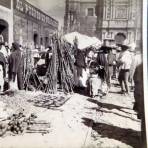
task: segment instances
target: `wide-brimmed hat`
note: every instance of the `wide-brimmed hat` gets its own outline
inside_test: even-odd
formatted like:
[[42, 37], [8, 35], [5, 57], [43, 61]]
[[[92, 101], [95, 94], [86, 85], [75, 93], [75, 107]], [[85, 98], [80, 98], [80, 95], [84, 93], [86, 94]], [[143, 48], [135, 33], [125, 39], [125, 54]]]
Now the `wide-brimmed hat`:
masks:
[[125, 43], [121, 43], [123, 44], [116, 44], [123, 49], [129, 49], [130, 48], [129, 44]]
[[108, 53], [111, 49], [112, 51], [112, 48], [108, 46], [101, 46], [99, 50], [99, 52]]
[[15, 51], [16, 50], [20, 50], [20, 46], [17, 42], [13, 42], [12, 45]]

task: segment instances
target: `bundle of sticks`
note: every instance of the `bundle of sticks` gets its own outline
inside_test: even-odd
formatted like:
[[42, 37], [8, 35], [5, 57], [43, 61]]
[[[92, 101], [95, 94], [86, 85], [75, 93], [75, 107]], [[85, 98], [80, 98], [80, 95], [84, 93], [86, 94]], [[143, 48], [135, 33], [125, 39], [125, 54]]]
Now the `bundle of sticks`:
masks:
[[74, 82], [74, 62], [67, 43], [61, 40], [61, 38], [57, 37], [56, 38], [54, 37], [53, 41], [52, 39], [52, 44], [53, 54], [51, 62], [49, 65], [46, 75], [49, 81], [47, 86], [45, 92], [51, 92], [52, 89], [52, 92], [56, 92], [57, 90], [57, 84], [59, 81], [59, 84], [64, 92], [69, 93], [73, 92]]
[[[32, 85], [37, 89], [35, 90], [40, 90], [44, 92], [54, 94], [56, 93], [58, 89], [57, 87], [59, 83], [60, 89], [66, 93], [71, 93], [73, 92], [74, 82], [74, 60], [73, 60], [71, 51], [69, 46], [68, 43], [64, 42], [58, 35], [55, 36], [53, 36], [51, 40], [52, 52], [52, 57], [48, 67], [47, 70], [45, 77], [47, 82], [45, 83], [41, 81], [40, 80], [37, 74], [33, 69], [33, 67], [28, 63], [31, 63], [31, 49], [26, 49], [25, 69], [24, 84], [25, 89], [28, 89], [30, 85]], [[32, 79], [32, 83], [31, 84], [30, 79]]]
[[[26, 47], [24, 50], [24, 88], [27, 90], [31, 90], [37, 88], [35, 89], [37, 90], [41, 90], [41, 89], [43, 90], [44, 89], [43, 84], [40, 80], [35, 70], [34, 69], [33, 64], [33, 60], [31, 54], [32, 56], [31, 48]], [[34, 88], [33, 87], [34, 85]], [[39, 86], [41, 87], [38, 87]]]

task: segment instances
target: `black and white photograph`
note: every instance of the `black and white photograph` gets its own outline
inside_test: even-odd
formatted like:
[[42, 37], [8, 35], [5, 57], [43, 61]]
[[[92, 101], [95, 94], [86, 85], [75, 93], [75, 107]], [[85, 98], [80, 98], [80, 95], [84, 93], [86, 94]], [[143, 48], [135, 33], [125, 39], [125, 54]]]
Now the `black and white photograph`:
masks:
[[148, 120], [146, 116], [148, 113], [148, 106], [147, 60], [147, 1], [145, 0], [0, 0], [0, 148], [147, 148]]

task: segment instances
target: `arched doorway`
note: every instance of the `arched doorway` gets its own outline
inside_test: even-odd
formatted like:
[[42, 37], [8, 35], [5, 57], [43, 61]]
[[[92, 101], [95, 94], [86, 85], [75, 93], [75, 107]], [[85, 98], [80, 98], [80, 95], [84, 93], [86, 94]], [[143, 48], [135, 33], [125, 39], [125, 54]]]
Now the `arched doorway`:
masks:
[[40, 41], [40, 45], [43, 45], [43, 38], [41, 36]]
[[115, 42], [118, 44], [122, 44], [126, 39], [126, 35], [123, 33], [117, 33], [115, 36]]
[[34, 40], [34, 44], [35, 48], [38, 48], [38, 39], [39, 41], [38, 34], [36, 33], [34, 33], [33, 40]]
[[[3, 42], [8, 42], [8, 27], [9, 27], [7, 22], [4, 20], [0, 19], [0, 35], [2, 36], [1, 40], [5, 41]], [[3, 39], [2, 40], [2, 38], [3, 38]]]
[[47, 37], [45, 37], [45, 47], [46, 49], [49, 45], [49, 38]]

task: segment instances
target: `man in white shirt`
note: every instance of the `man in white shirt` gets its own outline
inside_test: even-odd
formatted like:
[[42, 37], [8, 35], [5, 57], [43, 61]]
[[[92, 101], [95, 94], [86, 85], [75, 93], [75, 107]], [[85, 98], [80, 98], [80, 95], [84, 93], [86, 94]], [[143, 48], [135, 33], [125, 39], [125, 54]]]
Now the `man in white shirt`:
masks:
[[[118, 63], [120, 66], [120, 70], [118, 79], [121, 87], [121, 93], [125, 93], [129, 94], [129, 86], [128, 81], [129, 77], [129, 73], [131, 66], [132, 60], [132, 56], [131, 54], [128, 50], [129, 47], [126, 45], [120, 45], [122, 50], [120, 56], [119, 54]], [[125, 91], [124, 89], [125, 86]]]

